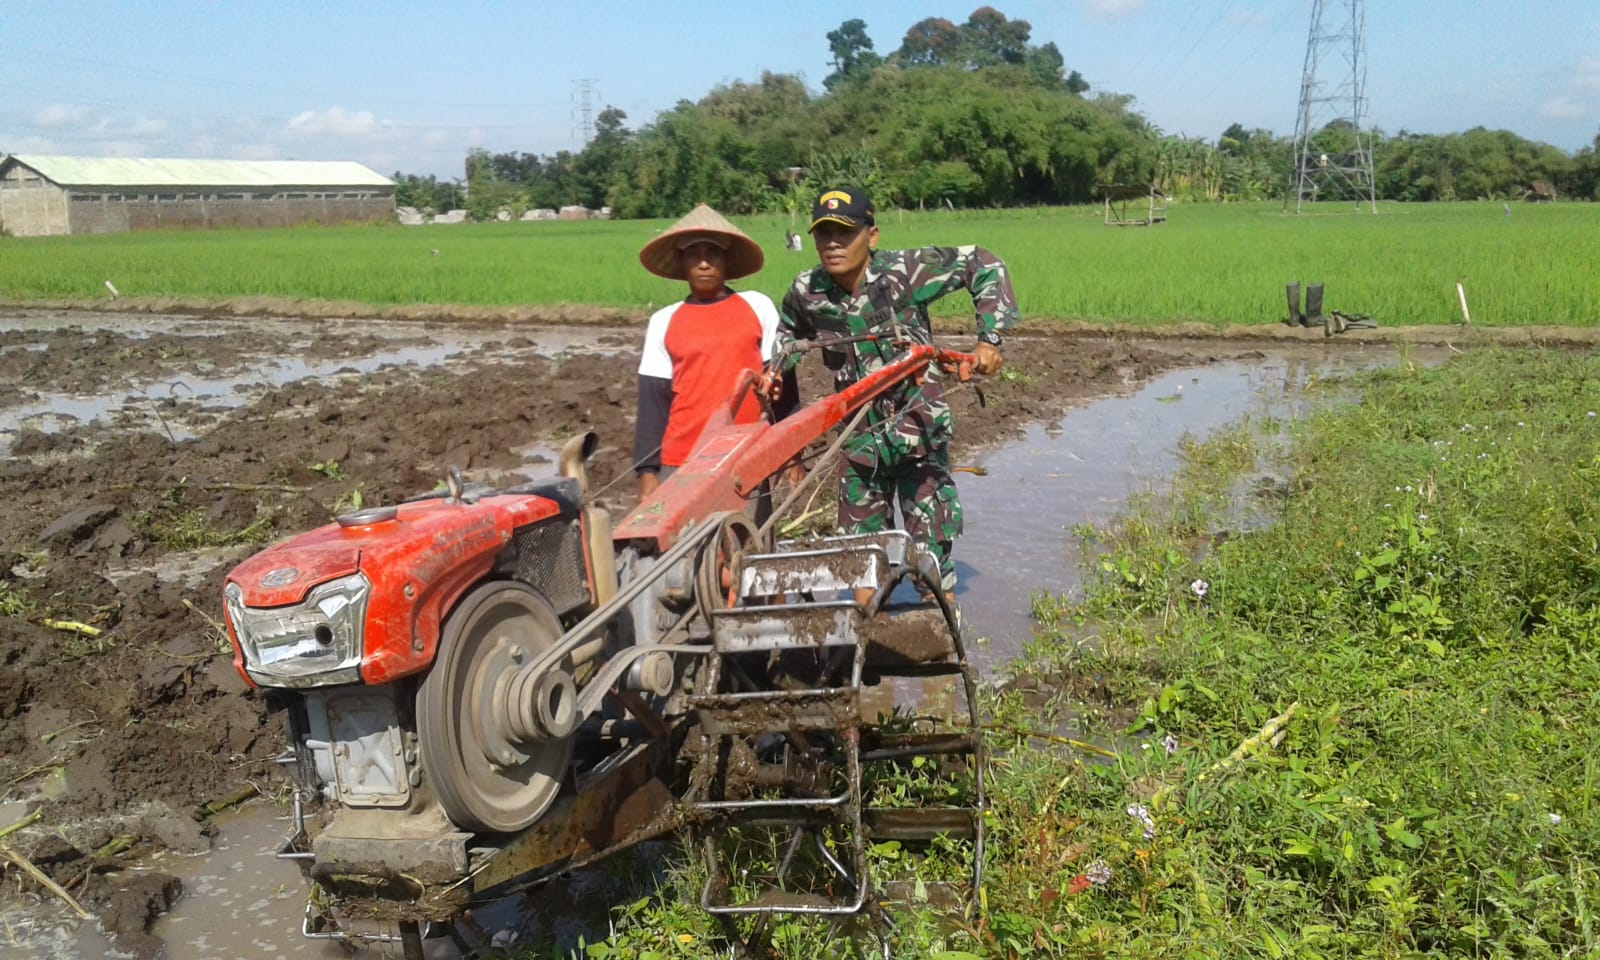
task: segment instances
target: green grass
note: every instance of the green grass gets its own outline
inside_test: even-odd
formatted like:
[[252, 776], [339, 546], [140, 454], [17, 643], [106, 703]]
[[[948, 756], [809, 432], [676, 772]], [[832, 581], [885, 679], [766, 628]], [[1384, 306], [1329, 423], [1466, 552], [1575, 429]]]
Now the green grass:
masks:
[[[1283, 286], [1289, 280], [1326, 283], [1326, 308], [1370, 314], [1382, 325], [1452, 324], [1460, 319], [1455, 283], [1464, 281], [1475, 325], [1600, 324], [1600, 288], [1590, 281], [1595, 236], [1600, 234], [1600, 204], [1520, 205], [1506, 218], [1499, 204], [1384, 204], [1377, 216], [1340, 209], [1294, 217], [1274, 204], [1172, 205], [1168, 223], [1150, 228], [1105, 228], [1098, 208], [884, 214], [882, 225], [884, 246], [978, 243], [1002, 255], [1012, 270], [1025, 316], [1159, 324], [1181, 321], [1272, 324], [1284, 317]], [[124, 296], [234, 297], [256, 295], [394, 304], [580, 304], [639, 308], [676, 299], [682, 285], [645, 274], [636, 252], [669, 221], [585, 221], [416, 227], [380, 226], [139, 234], [93, 237], [0, 239], [0, 298], [103, 298], [108, 278]], [[780, 243], [789, 219], [773, 215], [738, 220], [768, 250], [768, 267], [741, 285], [779, 298], [795, 272], [814, 263], [811, 253], [788, 254]], [[967, 311], [956, 297], [941, 309], [953, 315]]]
[[[1176, 957], [1556, 957], [1600, 954], [1600, 764], [1592, 745], [1600, 717], [1600, 575], [1600, 362], [1589, 356], [1533, 352], [1468, 356], [1434, 371], [1406, 365], [1365, 382], [1363, 401], [1291, 426], [1285, 465], [1293, 478], [1271, 526], [1195, 550], [1232, 524], [1226, 494], [1242, 471], [1237, 437], [1191, 446], [1175, 490], [1095, 532], [1099, 584], [1085, 604], [1037, 602], [1055, 629], [1035, 643], [1030, 671], [1046, 676], [1090, 676], [1139, 717], [1115, 763], [1080, 765], [1068, 756], [1012, 751], [997, 776], [990, 949], [998, 956]], [[1223, 760], [1293, 705], [1282, 743]], [[1095, 862], [1105, 883], [1085, 882]]]

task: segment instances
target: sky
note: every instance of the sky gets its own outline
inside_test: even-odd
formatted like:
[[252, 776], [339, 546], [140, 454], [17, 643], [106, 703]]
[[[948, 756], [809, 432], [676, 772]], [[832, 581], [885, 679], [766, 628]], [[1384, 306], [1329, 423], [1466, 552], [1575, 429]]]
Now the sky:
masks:
[[[581, 148], [584, 113], [616, 105], [636, 130], [682, 99], [697, 100], [718, 84], [758, 80], [764, 71], [799, 74], [815, 93], [831, 69], [826, 34], [850, 18], [862, 18], [880, 54], [896, 50], [909, 26], [929, 15], [963, 23], [980, 0], [665, 3], [610, 0], [490, 2], [161, 0], [0, 0], [0, 153], [359, 161], [377, 170], [459, 178], [469, 148], [544, 154]], [[1364, 0], [1367, 124], [1385, 132], [1448, 133], [1485, 125], [1575, 151], [1600, 135], [1600, 0]], [[1231, 123], [1293, 135], [1313, 5], [1309, 0], [993, 0], [1002, 14], [1031, 22], [1033, 44], [1053, 41], [1095, 92], [1123, 94], [1163, 132], [1214, 141]], [[1327, 92], [1347, 87], [1352, 71], [1346, 58], [1323, 47], [1316, 78]], [[1324, 0], [1324, 24], [1334, 30], [1346, 24], [1349, 0]]]

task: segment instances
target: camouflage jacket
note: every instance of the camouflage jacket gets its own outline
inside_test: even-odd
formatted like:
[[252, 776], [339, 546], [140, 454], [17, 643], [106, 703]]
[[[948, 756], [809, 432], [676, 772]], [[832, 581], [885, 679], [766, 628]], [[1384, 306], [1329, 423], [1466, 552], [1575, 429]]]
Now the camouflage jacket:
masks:
[[[979, 336], [1010, 326], [1019, 318], [1015, 295], [1004, 263], [989, 251], [973, 246], [873, 251], [858, 294], [843, 290], [820, 265], [800, 273], [782, 301], [776, 349], [781, 352], [796, 340], [819, 341], [884, 331], [922, 343], [933, 343], [927, 305], [951, 292], [964, 288], [972, 298]], [[949, 441], [952, 420], [936, 370], [919, 385], [908, 384], [878, 401], [845, 451], [854, 460], [876, 460], [883, 456], [924, 456]], [[822, 348], [823, 358], [839, 390], [896, 358], [897, 350], [888, 341], [861, 341]], [[785, 366], [792, 367], [800, 358], [794, 355]]]

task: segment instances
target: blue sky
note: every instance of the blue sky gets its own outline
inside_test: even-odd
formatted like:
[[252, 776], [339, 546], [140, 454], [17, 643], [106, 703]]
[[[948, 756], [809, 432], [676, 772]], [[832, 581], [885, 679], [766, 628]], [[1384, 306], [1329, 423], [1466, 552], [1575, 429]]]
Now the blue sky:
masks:
[[[758, 78], [763, 70], [800, 74], [815, 91], [830, 70], [826, 33], [848, 18], [862, 17], [880, 53], [895, 50], [909, 25], [929, 15], [963, 22], [979, 1], [778, 2], [708, 3], [540, 2], [260, 2], [0, 0], [0, 152], [94, 155], [360, 160], [379, 170], [459, 176], [467, 148], [544, 153], [579, 147], [579, 80], [591, 81], [593, 106], [618, 105], [635, 129], [680, 99], [697, 99], [717, 84]], [[1573, 152], [1600, 134], [1600, 3], [1595, 0], [1375, 0], [1365, 3], [1369, 122], [1386, 131], [1453, 132], [1479, 125], [1502, 128]], [[1230, 122], [1292, 134], [1310, 18], [1310, 0], [999, 0], [991, 4], [1009, 17], [1031, 22], [1033, 43], [1053, 41], [1096, 91], [1132, 94], [1139, 109], [1164, 131], [1214, 140]]]

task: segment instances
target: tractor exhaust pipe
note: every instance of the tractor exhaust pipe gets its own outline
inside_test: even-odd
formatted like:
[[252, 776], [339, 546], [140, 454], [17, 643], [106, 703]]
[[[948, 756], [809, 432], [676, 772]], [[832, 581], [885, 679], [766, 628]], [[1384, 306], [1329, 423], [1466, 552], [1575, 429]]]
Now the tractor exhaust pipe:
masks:
[[[594, 605], [599, 606], [609, 600], [616, 593], [617, 579], [612, 542], [612, 526], [609, 512], [604, 508], [586, 504], [581, 510], [581, 523], [585, 538], [585, 549]], [[592, 431], [586, 431], [571, 438], [564, 446], [558, 458], [558, 471], [561, 476], [576, 479], [580, 490], [580, 496], [586, 499], [588, 494], [587, 461], [599, 446], [598, 435]]]

